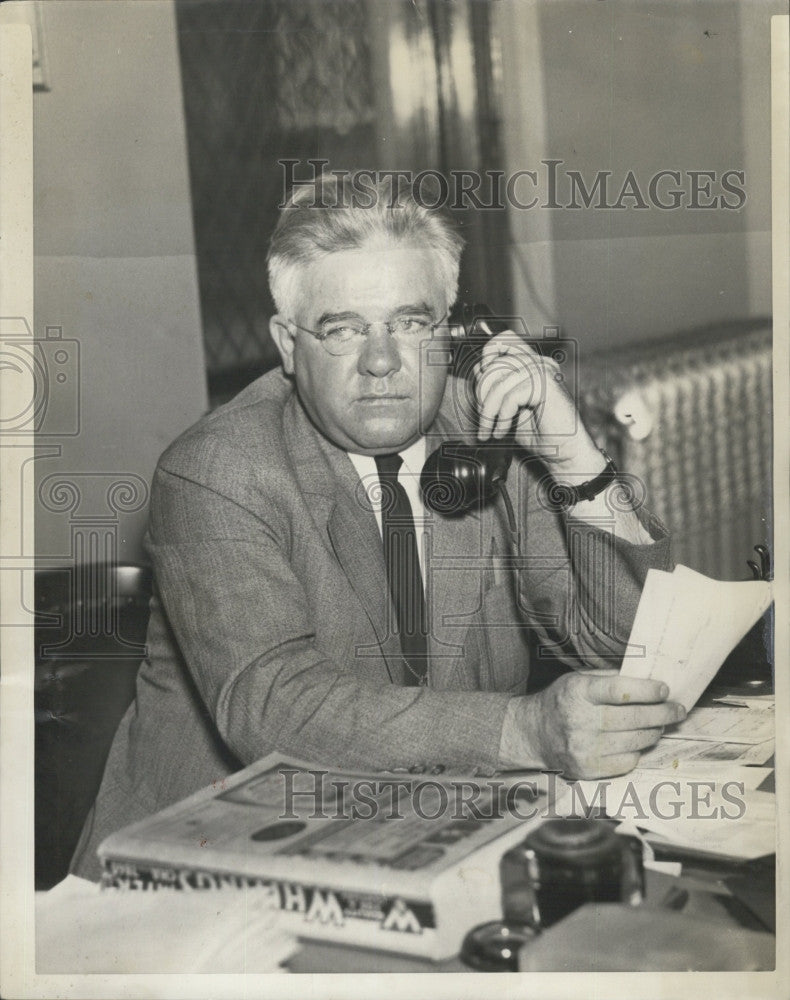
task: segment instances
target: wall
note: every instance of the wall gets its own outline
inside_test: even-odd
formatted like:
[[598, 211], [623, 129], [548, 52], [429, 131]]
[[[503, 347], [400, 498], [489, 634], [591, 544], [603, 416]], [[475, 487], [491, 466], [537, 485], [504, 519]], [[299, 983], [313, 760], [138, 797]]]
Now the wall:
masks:
[[[207, 408], [180, 82], [173, 7], [167, 0], [116, 0], [112, 3], [60, 1], [43, 5], [43, 36], [51, 89], [34, 96], [35, 218], [35, 334], [44, 338], [48, 327], [62, 328], [62, 337], [78, 340], [80, 356], [80, 429], [76, 437], [41, 436], [37, 473], [39, 483], [54, 473], [92, 473], [74, 479], [83, 495], [79, 509], [55, 513], [37, 505], [37, 551], [41, 560], [70, 553], [70, 518], [107, 516], [117, 527], [120, 559], [140, 560], [146, 512], [129, 493], [106, 508], [107, 486], [131, 473], [148, 483], [160, 451]], [[54, 445], [61, 454], [47, 458]]]
[[679, 169], [689, 202], [689, 170], [745, 171], [746, 202], [739, 210], [547, 208], [511, 212], [515, 288], [520, 312], [542, 323], [553, 316], [566, 335], [577, 337], [590, 349], [620, 345], [717, 321], [770, 314], [769, 17], [786, 6], [773, 0], [664, 0], [658, 3], [627, 0], [542, 2], [507, 0], [499, 7], [505, 101], [504, 124], [509, 170], [536, 169], [546, 190], [544, 159], [561, 160], [557, 202], [568, 205], [570, 190], [562, 174], [577, 169], [590, 189], [599, 171], [612, 171], [612, 204], [630, 169], [644, 192], [659, 169]]

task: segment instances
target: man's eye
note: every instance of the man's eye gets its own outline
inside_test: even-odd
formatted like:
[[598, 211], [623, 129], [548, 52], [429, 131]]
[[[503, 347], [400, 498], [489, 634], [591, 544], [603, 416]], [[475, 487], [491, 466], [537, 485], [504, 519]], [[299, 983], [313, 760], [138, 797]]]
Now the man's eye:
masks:
[[413, 316], [399, 318], [394, 324], [394, 332], [406, 335], [414, 335], [419, 334], [427, 330], [431, 324], [427, 317]]
[[360, 329], [354, 326], [342, 325], [325, 328], [322, 332], [322, 339], [329, 340], [335, 342], [347, 342], [360, 334]]

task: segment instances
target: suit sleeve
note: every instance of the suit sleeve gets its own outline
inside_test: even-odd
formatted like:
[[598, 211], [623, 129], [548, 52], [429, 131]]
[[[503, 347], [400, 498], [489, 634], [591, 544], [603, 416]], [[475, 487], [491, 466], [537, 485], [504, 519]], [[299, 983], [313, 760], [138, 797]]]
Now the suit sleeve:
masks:
[[159, 465], [152, 492], [149, 547], [162, 600], [188, 670], [220, 736], [244, 765], [274, 750], [334, 766], [385, 769], [438, 764], [463, 770], [496, 768], [501, 730], [508, 697], [504, 694], [407, 688], [361, 680], [327, 655], [316, 640], [305, 592], [289, 561], [289, 526], [275, 504], [266, 520], [243, 503], [250, 494], [244, 462], [239, 463], [239, 479], [217, 482], [210, 468], [228, 466], [226, 453], [218, 464], [208, 454], [190, 465], [189, 477]]
[[520, 568], [518, 574], [518, 599], [526, 621], [537, 635], [540, 658], [556, 659], [571, 667], [620, 668], [648, 569], [672, 570], [670, 542], [665, 526], [642, 506], [635, 508], [638, 518], [652, 540], [651, 544], [634, 544], [617, 536], [614, 517], [594, 525], [553, 510], [539, 492], [533, 463], [523, 463], [516, 480], [522, 529]]

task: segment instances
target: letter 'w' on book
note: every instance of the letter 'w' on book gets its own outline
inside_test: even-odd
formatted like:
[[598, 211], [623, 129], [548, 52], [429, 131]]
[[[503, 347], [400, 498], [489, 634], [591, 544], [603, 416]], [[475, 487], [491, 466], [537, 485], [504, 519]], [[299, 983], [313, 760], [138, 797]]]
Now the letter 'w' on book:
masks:
[[652, 569], [648, 572], [621, 669], [621, 675], [664, 681], [670, 688], [669, 698], [682, 704], [688, 711], [693, 707], [731, 651], [766, 611], [772, 600], [771, 583], [764, 581], [716, 581], [684, 566], [677, 566], [672, 573]]

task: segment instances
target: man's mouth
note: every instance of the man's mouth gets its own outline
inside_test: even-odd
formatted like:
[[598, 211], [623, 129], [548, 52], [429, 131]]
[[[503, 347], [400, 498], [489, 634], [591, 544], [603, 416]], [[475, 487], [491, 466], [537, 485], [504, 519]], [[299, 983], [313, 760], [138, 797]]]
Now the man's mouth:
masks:
[[386, 393], [384, 394], [369, 394], [358, 397], [357, 401], [366, 402], [381, 402], [403, 400], [410, 399], [410, 396], [404, 394], [392, 393]]

